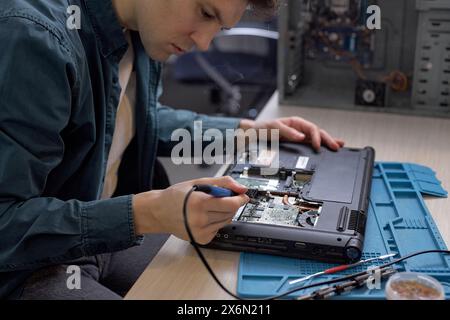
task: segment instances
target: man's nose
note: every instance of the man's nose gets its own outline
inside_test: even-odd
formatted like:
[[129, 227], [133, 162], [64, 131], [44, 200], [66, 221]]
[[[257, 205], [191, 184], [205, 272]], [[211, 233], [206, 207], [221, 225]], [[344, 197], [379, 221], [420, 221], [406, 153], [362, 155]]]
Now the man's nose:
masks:
[[194, 32], [191, 36], [198, 50], [203, 51], [207, 51], [214, 37], [217, 32], [216, 31], [212, 32], [213, 31], [199, 30], [201, 31]]

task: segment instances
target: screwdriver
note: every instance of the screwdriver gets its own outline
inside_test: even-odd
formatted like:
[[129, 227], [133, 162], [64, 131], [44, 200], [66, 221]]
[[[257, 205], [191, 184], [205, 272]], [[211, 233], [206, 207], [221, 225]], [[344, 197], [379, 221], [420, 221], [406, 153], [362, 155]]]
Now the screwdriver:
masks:
[[211, 185], [194, 185], [195, 191], [203, 192], [217, 198], [221, 198], [237, 196], [238, 194], [228, 189]]
[[359, 261], [355, 263], [351, 264], [342, 265], [331, 268], [325, 270], [305, 277], [294, 280], [289, 282], [290, 285], [302, 282], [321, 275], [328, 274], [332, 274], [346, 270], [357, 266], [363, 264], [373, 261], [378, 260], [385, 260], [396, 255], [397, 254], [386, 254], [388, 255], [383, 255], [378, 257], [362, 260]]

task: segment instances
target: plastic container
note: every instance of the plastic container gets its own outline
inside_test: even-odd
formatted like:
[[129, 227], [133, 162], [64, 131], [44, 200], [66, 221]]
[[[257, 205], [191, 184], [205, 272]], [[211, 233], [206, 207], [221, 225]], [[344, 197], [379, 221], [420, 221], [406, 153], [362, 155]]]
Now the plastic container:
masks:
[[441, 284], [434, 278], [425, 274], [409, 272], [401, 272], [395, 274], [389, 278], [388, 282], [387, 282], [385, 291], [387, 300], [445, 300], [445, 292]]

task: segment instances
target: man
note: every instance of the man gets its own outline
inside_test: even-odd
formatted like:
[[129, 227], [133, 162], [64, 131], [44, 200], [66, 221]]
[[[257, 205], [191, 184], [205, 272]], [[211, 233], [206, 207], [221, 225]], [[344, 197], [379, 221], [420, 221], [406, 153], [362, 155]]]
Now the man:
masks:
[[[189, 222], [198, 243], [208, 243], [219, 229], [229, 223], [236, 210], [247, 201], [246, 188], [229, 178], [208, 178], [185, 182], [165, 189], [155, 190], [158, 180], [153, 185], [155, 156], [169, 154], [171, 133], [178, 128], [193, 130], [193, 121], [201, 120], [204, 128], [279, 129], [282, 139], [297, 141], [310, 141], [316, 149], [323, 143], [335, 151], [343, 146], [343, 142], [334, 138], [313, 124], [301, 118], [280, 119], [266, 122], [202, 116], [188, 111], [176, 111], [159, 105], [161, 65], [171, 54], [182, 54], [194, 47], [206, 51], [215, 34], [223, 28], [232, 28], [240, 19], [249, 4], [255, 9], [274, 9], [276, 0], [3, 0], [0, 4], [0, 218], [0, 297], [28, 299], [120, 299], [127, 292], [166, 238], [159, 234], [171, 234], [187, 240], [182, 215], [182, 203], [187, 191], [196, 183], [213, 184], [231, 189], [240, 195], [225, 199], [215, 199], [203, 193], [194, 193], [189, 202]], [[81, 28], [72, 28], [68, 22], [68, 9], [79, 8]], [[68, 281], [71, 264], [80, 267], [81, 281]]]

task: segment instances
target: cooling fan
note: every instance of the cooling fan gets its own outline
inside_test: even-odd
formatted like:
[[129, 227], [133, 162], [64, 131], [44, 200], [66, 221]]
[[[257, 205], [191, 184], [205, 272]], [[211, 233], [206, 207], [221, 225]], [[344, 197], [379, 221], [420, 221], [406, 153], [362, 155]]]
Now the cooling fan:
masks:
[[356, 85], [355, 96], [355, 105], [369, 106], [384, 107], [385, 105], [386, 88], [386, 84], [381, 82], [369, 81], [363, 80], [359, 80]]

